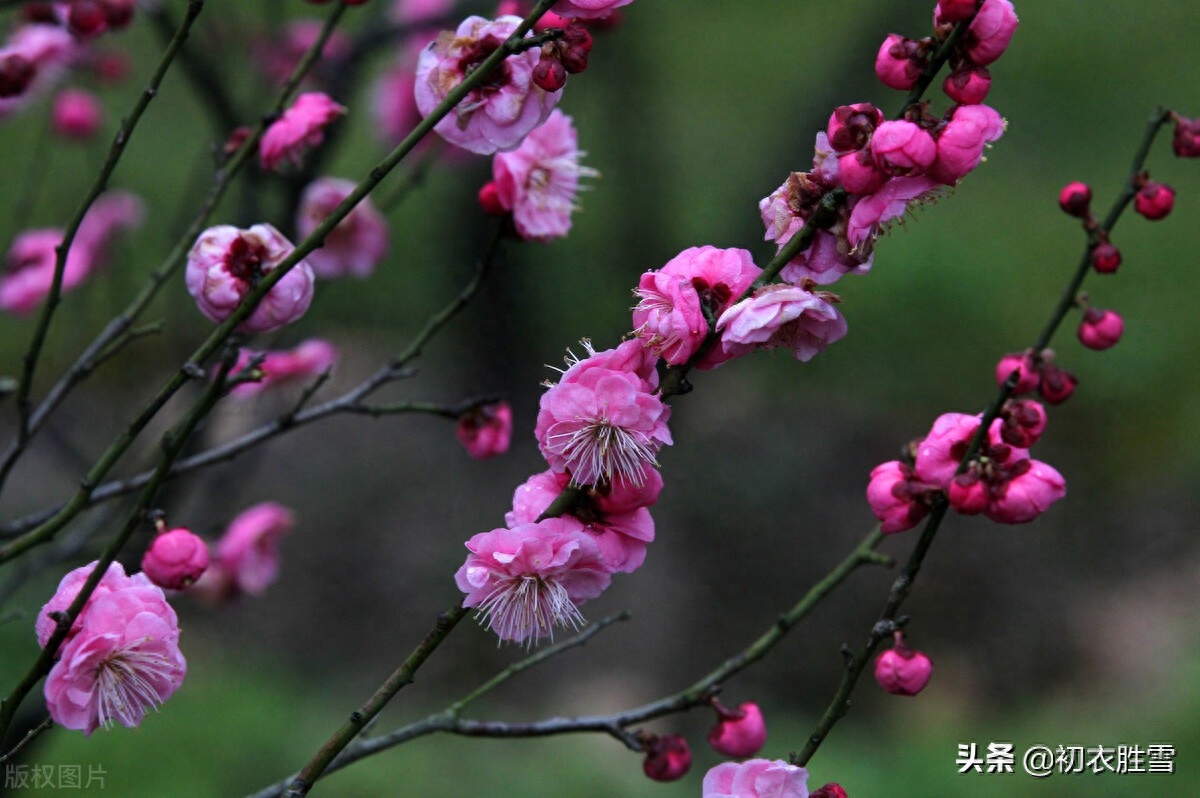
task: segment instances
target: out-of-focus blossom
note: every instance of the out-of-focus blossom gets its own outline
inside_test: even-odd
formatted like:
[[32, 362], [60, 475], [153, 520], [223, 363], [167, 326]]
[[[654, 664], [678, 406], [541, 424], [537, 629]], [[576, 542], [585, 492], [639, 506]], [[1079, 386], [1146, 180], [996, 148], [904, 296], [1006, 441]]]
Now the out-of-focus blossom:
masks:
[[715, 766], [706, 773], [702, 786], [702, 798], [810, 798], [807, 787], [808, 771], [780, 760], [752, 759], [739, 763], [728, 762]]
[[[323, 245], [305, 257], [317, 277], [331, 279], [349, 275], [362, 278], [370, 275], [376, 266], [386, 255], [389, 244], [389, 232], [386, 220], [378, 211], [369, 197], [364, 197], [324, 238]], [[303, 238], [311, 234], [357, 186], [353, 181], [329, 177], [314, 180], [304, 189], [297, 211], [296, 225], [298, 234]]]
[[266, 130], [260, 141], [260, 161], [263, 169], [276, 170], [285, 163], [298, 168], [305, 153], [323, 142], [325, 128], [334, 120], [346, 113], [346, 108], [335, 102], [325, 94], [318, 92], [308, 92], [300, 95], [291, 106]]
[[508, 451], [512, 432], [512, 413], [510, 405], [506, 402], [498, 402], [478, 406], [460, 415], [456, 425], [456, 436], [471, 457], [482, 460], [502, 455]]

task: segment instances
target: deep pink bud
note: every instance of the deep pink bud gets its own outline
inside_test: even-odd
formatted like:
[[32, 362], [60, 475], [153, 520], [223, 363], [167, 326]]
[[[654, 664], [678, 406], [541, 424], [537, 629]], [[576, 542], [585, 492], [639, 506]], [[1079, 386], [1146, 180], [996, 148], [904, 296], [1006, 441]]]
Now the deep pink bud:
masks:
[[78, 89], [64, 89], [55, 100], [52, 112], [52, 123], [54, 131], [64, 137], [83, 140], [90, 139], [99, 131], [103, 117], [102, 106], [92, 93]]
[[921, 42], [895, 34], [889, 34], [879, 49], [875, 64], [875, 71], [880, 80], [887, 86], [894, 89], [905, 91], [912, 89], [919, 77], [927, 62], [926, 51]]
[[1192, 119], [1176, 116], [1176, 126], [1174, 131], [1172, 145], [1174, 153], [1180, 157], [1200, 157], [1200, 119]]
[[1120, 252], [1114, 245], [1106, 241], [1100, 243], [1091, 251], [1090, 259], [1093, 269], [1100, 273], [1111, 273], [1116, 271], [1120, 265], [1122, 260]]
[[16, 53], [12, 53], [5, 56], [0, 56], [0, 99], [20, 96], [26, 91], [36, 74], [37, 70], [35, 64], [25, 57]]
[[826, 132], [830, 147], [839, 152], [847, 152], [861, 149], [866, 146], [876, 127], [884, 121], [883, 113], [871, 103], [857, 103], [836, 108], [828, 121]]
[[100, 0], [104, 12], [106, 25], [111, 29], [121, 29], [127, 27], [133, 19], [135, 8], [135, 0]]
[[1083, 320], [1078, 329], [1078, 338], [1087, 347], [1096, 350], [1102, 350], [1110, 348], [1118, 342], [1123, 332], [1124, 326], [1122, 316], [1110, 310], [1103, 310], [1092, 307], [1085, 311]]
[[1038, 388], [1040, 378], [1031, 353], [1011, 353], [1004, 356], [997, 365], [996, 370], [997, 385], [1002, 385], [1014, 371], [1020, 370], [1020, 374], [1013, 394], [1029, 393]]
[[[962, 41], [962, 46], [972, 62], [980, 66], [986, 66], [1000, 57], [1007, 48], [1018, 24], [1017, 16], [1010, 0], [985, 0]], [[934, 21], [944, 21], [936, 13]]]
[[872, 194], [883, 186], [889, 176], [877, 166], [869, 150], [857, 150], [838, 156], [838, 179], [847, 192], [854, 195], [865, 195]]
[[70, 4], [67, 16], [67, 29], [76, 36], [85, 37], [99, 34], [105, 29], [106, 23], [105, 11], [102, 5], [94, 0], [77, 0]]
[[1041, 369], [1041, 379], [1037, 390], [1043, 399], [1051, 404], [1060, 404], [1068, 399], [1073, 393], [1078, 383], [1077, 378], [1069, 372], [1056, 366], [1052, 363], [1043, 363]]
[[965, 21], [971, 17], [978, 5], [977, 0], [938, 0], [937, 7], [937, 15], [942, 22], [954, 23]]
[[951, 480], [947, 493], [947, 497], [951, 506], [958, 512], [965, 515], [973, 515], [981, 513], [986, 509], [989, 500], [985, 483], [977, 475], [969, 471], [962, 474], [957, 475]]
[[668, 734], [654, 738], [645, 744], [646, 756], [643, 765], [644, 772], [650, 778], [657, 781], [674, 781], [686, 774], [690, 767], [692, 756], [686, 740], [680, 735]]
[[509, 209], [505, 208], [500, 198], [498, 188], [495, 181], [490, 181], [481, 188], [478, 194], [478, 202], [486, 214], [494, 216], [502, 216], [509, 212]]
[[846, 791], [839, 783], [829, 783], [809, 793], [809, 798], [849, 798]]
[[915, 696], [923, 690], [929, 681], [932, 673], [932, 665], [927, 656], [920, 652], [910, 650], [905, 644], [901, 634], [897, 633], [896, 642], [893, 648], [881, 653], [876, 661], [874, 674], [876, 680], [887, 692], [898, 695]]
[[208, 567], [209, 553], [205, 542], [186, 528], [176, 528], [158, 534], [146, 551], [141, 563], [142, 570], [151, 582], [165, 589], [180, 590], [196, 582]]
[[534, 68], [532, 72], [532, 79], [535, 85], [548, 92], [558, 91], [565, 85], [567, 78], [567, 71], [562, 63], [558, 58], [548, 57], [543, 53], [542, 58]]
[[1139, 190], [1136, 195], [1134, 201], [1136, 211], [1148, 220], [1158, 220], [1167, 216], [1173, 208], [1175, 197], [1175, 191], [1168, 185], [1154, 181], [1147, 181]]
[[989, 71], [984, 67], [969, 64], [965, 64], [947, 76], [943, 84], [943, 91], [952, 101], [965, 105], [973, 105], [982, 103], [990, 91], [991, 79]]
[[884, 122], [877, 127], [870, 143], [872, 156], [880, 169], [888, 174], [901, 176], [921, 174], [932, 164], [938, 155], [938, 145], [929, 133], [914, 123], [902, 120]]
[[[543, 15], [534, 26], [534, 31], [539, 34], [549, 28], [557, 28], [564, 29], [572, 24], [572, 20], [550, 11]], [[524, 12], [519, 10], [516, 3], [512, 4], [513, 8], [511, 10], [506, 8], [504, 2], [497, 10], [497, 16], [508, 14], [522, 16], [524, 16]]]
[[881, 532], [889, 534], [913, 528], [930, 512], [930, 505], [927, 499], [927, 489], [932, 486], [920, 484], [910, 466], [899, 461], [890, 461], [881, 464], [872, 470], [867, 490], [867, 498], [872, 511], [881, 523]]
[[1019, 462], [998, 496], [993, 498], [984, 512], [988, 518], [999, 523], [1015, 524], [1031, 522], [1052, 504], [1065, 496], [1065, 480], [1059, 472], [1048, 464], [1033, 459]]
[[512, 414], [510, 405], [505, 401], [478, 406], [460, 416], [456, 428], [456, 436], [473, 459], [486, 459], [507, 453], [509, 447], [512, 429]]
[[740, 758], [753, 756], [762, 748], [766, 740], [766, 728], [760, 709], [757, 704], [750, 702], [743, 703], [735, 710], [731, 710], [714, 701], [714, 706], [719, 716], [718, 723], [709, 731], [708, 740], [713, 749], [726, 756]]
[[573, 23], [566, 28], [565, 33], [560, 45], [560, 61], [568, 73], [575, 74], [585, 71], [588, 65], [588, 57], [593, 45], [593, 39], [587, 28], [578, 23]]
[[1058, 201], [1061, 209], [1069, 215], [1081, 218], [1087, 217], [1093, 193], [1087, 184], [1076, 181], [1067, 184], [1060, 192]]
[[1004, 442], [1016, 447], [1026, 449], [1033, 445], [1040, 437], [1045, 428], [1047, 419], [1046, 412], [1043, 406], [1035, 400], [1027, 399], [1023, 400], [1008, 400], [1001, 412], [1003, 423], [1000, 430], [1000, 437]]

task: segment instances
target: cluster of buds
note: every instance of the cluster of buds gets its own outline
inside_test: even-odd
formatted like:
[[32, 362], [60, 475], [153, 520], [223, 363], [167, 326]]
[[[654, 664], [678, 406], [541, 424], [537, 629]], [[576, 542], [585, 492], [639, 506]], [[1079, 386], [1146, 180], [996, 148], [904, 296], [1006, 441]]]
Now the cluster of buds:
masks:
[[588, 59], [593, 43], [591, 34], [583, 24], [575, 21], [567, 21], [561, 37], [543, 45], [540, 52], [540, 59], [533, 71], [532, 78], [536, 85], [549, 92], [557, 91], [566, 84], [568, 74], [577, 74], [583, 72], [588, 67]]
[[1031, 349], [1020, 353], [1009, 353], [1002, 357], [996, 366], [995, 373], [997, 384], [1004, 385], [1013, 373], [1017, 372], [1017, 379], [1012, 395], [1028, 394], [1035, 392], [1047, 403], [1057, 405], [1066, 401], [1074, 392], [1079, 380], [1072, 373], [1058, 366], [1054, 361], [1054, 352], [1048, 349], [1037, 352]]

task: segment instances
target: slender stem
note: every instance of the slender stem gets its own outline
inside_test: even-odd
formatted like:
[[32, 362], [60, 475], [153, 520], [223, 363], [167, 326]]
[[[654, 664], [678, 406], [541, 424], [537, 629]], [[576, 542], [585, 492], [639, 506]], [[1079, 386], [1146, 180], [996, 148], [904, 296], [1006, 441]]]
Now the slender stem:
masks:
[[66, 225], [62, 240], [56, 248], [56, 261], [49, 292], [40, 312], [29, 347], [23, 358], [23, 368], [17, 392], [18, 422], [14, 454], [5, 458], [0, 465], [0, 490], [4, 486], [20, 451], [26, 446], [31, 435], [31, 420], [32, 408], [30, 396], [41, 352], [44, 346], [55, 311], [60, 301], [67, 258], [83, 219], [94, 202], [104, 190], [145, 110], [157, 94], [163, 79], [189, 35], [191, 28], [204, 6], [204, 0], [189, 0], [187, 13], [167, 46], [146, 87], [139, 96], [128, 116], [123, 121], [111, 145], [104, 164], [81, 204]]
[[6, 763], [36, 737], [53, 726], [53, 721], [51, 717], [47, 715], [38, 725], [28, 731], [23, 738], [8, 751], [0, 756], [0, 765]]

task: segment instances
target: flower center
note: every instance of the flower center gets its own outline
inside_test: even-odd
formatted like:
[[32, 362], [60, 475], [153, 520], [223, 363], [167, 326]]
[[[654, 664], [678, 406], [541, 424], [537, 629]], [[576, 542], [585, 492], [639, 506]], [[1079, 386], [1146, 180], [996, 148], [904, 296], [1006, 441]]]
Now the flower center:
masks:
[[569, 626], [576, 630], [585, 623], [584, 617], [570, 598], [567, 590], [558, 581], [534, 575], [519, 575], [500, 582], [484, 601], [479, 604], [479, 614], [501, 640], [525, 641], [529, 648], [535, 638], [552, 636], [555, 626]]
[[163, 653], [127, 648], [117, 651], [98, 666], [96, 676], [97, 719], [100, 725], [110, 726], [115, 719], [127, 727], [137, 726], [148, 708], [156, 708], [163, 702], [156, 684], [169, 683], [176, 666]]

